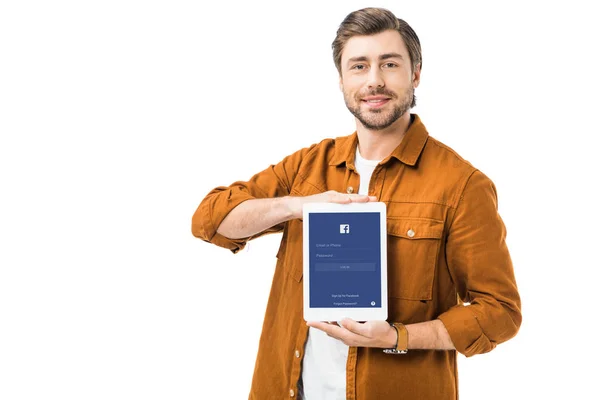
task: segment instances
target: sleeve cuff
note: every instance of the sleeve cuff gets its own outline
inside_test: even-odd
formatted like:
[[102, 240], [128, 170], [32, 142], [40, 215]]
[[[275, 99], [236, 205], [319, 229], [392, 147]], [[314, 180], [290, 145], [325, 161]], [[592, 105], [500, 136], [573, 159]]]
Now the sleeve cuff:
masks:
[[[249, 238], [230, 239], [218, 233], [217, 228], [225, 218], [229, 212], [243, 202], [255, 198], [248, 194], [240, 192], [233, 196], [229, 195], [225, 200], [216, 195], [214, 200], [203, 204], [200, 211], [201, 219], [204, 223], [202, 227], [203, 231], [203, 236], [207, 241], [220, 247], [226, 248], [236, 253], [244, 248]], [[215, 210], [225, 210], [227, 211], [216, 215], [212, 212]]]
[[467, 357], [488, 352], [495, 348], [495, 343], [490, 341], [481, 328], [476, 317], [469, 308], [471, 306], [459, 306], [461, 305], [452, 308], [439, 316], [438, 319], [441, 320], [447, 330], [456, 350]]

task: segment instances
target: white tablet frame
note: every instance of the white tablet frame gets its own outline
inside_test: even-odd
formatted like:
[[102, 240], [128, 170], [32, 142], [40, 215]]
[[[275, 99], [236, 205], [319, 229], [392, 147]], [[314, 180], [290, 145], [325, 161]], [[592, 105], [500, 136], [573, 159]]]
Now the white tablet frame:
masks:
[[[386, 205], [382, 202], [370, 202], [366, 203], [351, 203], [347, 204], [327, 203], [307, 203], [303, 207], [303, 312], [305, 321], [340, 321], [344, 318], [350, 318], [357, 321], [387, 320], [388, 316], [387, 253], [387, 234]], [[310, 282], [309, 231], [309, 213], [360, 213], [362, 212], [379, 213], [380, 217], [381, 274], [381, 307], [367, 308], [342, 307], [328, 308], [310, 308], [309, 299]]]

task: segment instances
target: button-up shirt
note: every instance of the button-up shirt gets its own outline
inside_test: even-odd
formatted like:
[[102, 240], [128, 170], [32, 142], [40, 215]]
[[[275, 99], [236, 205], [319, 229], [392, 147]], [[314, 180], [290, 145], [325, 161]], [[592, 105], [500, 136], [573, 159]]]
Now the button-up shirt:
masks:
[[[405, 355], [384, 354], [380, 348], [350, 347], [346, 370], [346, 396], [348, 400], [377, 400], [390, 398], [440, 400], [457, 398], [457, 351], [467, 356], [488, 352], [517, 333], [521, 322], [520, 301], [510, 256], [505, 241], [506, 229], [497, 211], [496, 188], [490, 179], [447, 146], [430, 136], [419, 117], [413, 113], [413, 121], [399, 146], [375, 168], [369, 183], [369, 193], [387, 205], [389, 321], [409, 324], [439, 319], [445, 325], [456, 350], [411, 350]], [[248, 199], [290, 196], [308, 196], [332, 190], [350, 194], [360, 186], [354, 163], [358, 137], [356, 132], [348, 136], [325, 140], [296, 152], [245, 181], [213, 189], [202, 201], [192, 219], [192, 233], [203, 240], [237, 252], [250, 240], [268, 233], [283, 232], [257, 356], [249, 399], [258, 400], [296, 398], [308, 328], [303, 318], [302, 220], [293, 219], [248, 238], [230, 239], [217, 233], [217, 228], [229, 212]]]

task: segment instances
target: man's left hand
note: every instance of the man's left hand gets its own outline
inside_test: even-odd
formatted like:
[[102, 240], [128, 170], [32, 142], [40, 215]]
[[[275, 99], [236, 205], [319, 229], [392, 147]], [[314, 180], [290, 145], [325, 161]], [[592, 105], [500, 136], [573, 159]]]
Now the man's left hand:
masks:
[[306, 324], [309, 326], [318, 329], [324, 332], [329, 336], [339, 340], [349, 346], [360, 347], [392, 348], [396, 346], [397, 334], [395, 328], [385, 321], [370, 321], [362, 323], [347, 318], [340, 321], [340, 325], [334, 322], [317, 322], [311, 321]]

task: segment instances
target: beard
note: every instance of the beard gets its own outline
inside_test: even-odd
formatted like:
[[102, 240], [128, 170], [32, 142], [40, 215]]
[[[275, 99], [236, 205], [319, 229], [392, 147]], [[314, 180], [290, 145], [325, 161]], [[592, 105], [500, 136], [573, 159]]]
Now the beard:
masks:
[[389, 97], [391, 102], [399, 98], [394, 92], [388, 91], [384, 88], [378, 88], [360, 96], [357, 95], [351, 103], [350, 99], [350, 95], [344, 91], [344, 100], [348, 109], [361, 123], [364, 127], [370, 130], [382, 130], [388, 128], [415, 105], [414, 88], [408, 88], [404, 93], [399, 103], [395, 104], [391, 110], [384, 110], [385, 106], [380, 109], [372, 109], [363, 111], [361, 108], [362, 102], [361, 97], [380, 95]]

